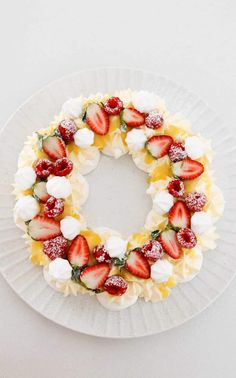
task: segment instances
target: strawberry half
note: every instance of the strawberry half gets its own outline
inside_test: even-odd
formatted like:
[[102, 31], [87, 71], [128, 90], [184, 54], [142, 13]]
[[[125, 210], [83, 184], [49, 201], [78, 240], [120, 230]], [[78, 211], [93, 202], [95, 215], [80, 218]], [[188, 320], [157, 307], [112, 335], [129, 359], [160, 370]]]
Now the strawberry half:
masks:
[[163, 231], [160, 237], [159, 236], [159, 240], [163, 247], [165, 251], [168, 255], [174, 259], [178, 259], [180, 256], [182, 252], [182, 251], [177, 239], [176, 232], [173, 230], [166, 230], [168, 231]]
[[171, 136], [163, 135], [157, 135], [159, 136], [154, 136], [149, 139], [146, 144], [146, 146], [151, 155], [156, 158], [160, 158], [168, 154], [168, 152], [172, 143], [173, 143], [173, 140]]
[[123, 112], [123, 119], [127, 126], [132, 127], [138, 127], [144, 124], [145, 122], [145, 118], [142, 113], [141, 113], [137, 110], [133, 108], [125, 108]]
[[34, 184], [33, 189], [33, 196], [38, 200], [42, 202], [46, 202], [50, 197], [50, 196], [47, 192], [46, 187], [46, 183], [45, 181], [41, 181]]
[[54, 160], [60, 159], [61, 158], [66, 157], [66, 151], [65, 144], [61, 138], [57, 136], [49, 136], [42, 140], [42, 147], [45, 153]]
[[77, 266], [81, 267], [87, 264], [89, 259], [90, 254], [89, 247], [87, 241], [84, 236], [80, 235], [78, 235], [72, 242], [68, 251], [68, 259], [71, 264]]
[[147, 259], [144, 256], [140, 251], [134, 251], [136, 250], [132, 251], [131, 251], [127, 259], [125, 264], [125, 268], [131, 273], [136, 276], [140, 278], [146, 279], [150, 278], [150, 266]]
[[94, 290], [101, 288], [102, 288], [107, 278], [110, 271], [110, 268], [108, 264], [104, 263], [98, 263], [100, 264], [93, 265], [86, 268], [81, 272], [80, 276], [80, 280], [85, 284], [87, 288]]
[[174, 163], [173, 166], [172, 171], [173, 169], [173, 174], [184, 180], [189, 180], [194, 179], [198, 177], [202, 174], [204, 170], [204, 165], [199, 162], [188, 158], [185, 159], [179, 162]]
[[177, 201], [172, 207], [169, 212], [169, 214], [168, 219], [170, 224], [175, 227], [182, 228], [189, 228], [190, 226], [190, 222], [191, 216], [190, 212], [185, 203], [181, 201]]
[[51, 218], [45, 217], [47, 216], [42, 216], [38, 215], [31, 220], [28, 225], [28, 232], [32, 239], [40, 241], [43, 241], [51, 239], [61, 235], [60, 224], [61, 223]]
[[103, 108], [97, 104], [93, 103], [88, 106], [86, 113], [86, 123], [88, 124], [92, 131], [93, 131], [97, 134], [101, 135], [105, 135], [108, 133], [109, 129], [109, 118], [107, 114]]

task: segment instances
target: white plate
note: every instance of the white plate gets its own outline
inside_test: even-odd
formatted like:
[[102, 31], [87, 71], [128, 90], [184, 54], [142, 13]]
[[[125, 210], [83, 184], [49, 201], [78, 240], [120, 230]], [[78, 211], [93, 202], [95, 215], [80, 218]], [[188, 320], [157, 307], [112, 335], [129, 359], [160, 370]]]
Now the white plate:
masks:
[[[174, 327], [188, 320], [206, 308], [226, 287], [234, 276], [236, 269], [236, 256], [235, 252], [236, 242], [235, 222], [236, 204], [236, 173], [235, 169], [236, 155], [236, 145], [235, 140], [222, 125], [205, 103], [194, 94], [169, 79], [145, 72], [128, 69], [110, 68], [106, 68], [76, 73], [52, 83], [30, 98], [26, 103], [22, 105], [6, 124], [0, 136], [0, 175], [1, 179], [0, 202], [0, 263], [2, 274], [13, 289], [23, 300], [42, 315], [63, 326], [84, 333], [97, 336], [120, 338], [135, 337], [157, 333]], [[82, 94], [86, 95], [98, 92], [104, 93], [126, 88], [137, 89], [144, 89], [155, 92], [165, 98], [168, 109], [172, 112], [181, 112], [193, 122], [193, 129], [212, 139], [215, 154], [214, 159], [214, 166], [218, 184], [223, 191], [226, 202], [225, 212], [222, 218], [218, 223], [218, 229], [220, 236], [216, 250], [205, 253], [203, 266], [199, 275], [189, 283], [181, 284], [174, 288], [168, 300], [154, 304], [139, 300], [137, 304], [122, 312], [110, 312], [101, 307], [93, 296], [64, 297], [51, 289], [44, 280], [42, 274], [42, 268], [35, 267], [30, 264], [21, 231], [15, 227], [12, 216], [12, 209], [14, 200], [11, 195], [13, 178], [17, 165], [17, 159], [25, 138], [35, 130], [46, 126], [60, 110], [62, 103], [67, 99]]]

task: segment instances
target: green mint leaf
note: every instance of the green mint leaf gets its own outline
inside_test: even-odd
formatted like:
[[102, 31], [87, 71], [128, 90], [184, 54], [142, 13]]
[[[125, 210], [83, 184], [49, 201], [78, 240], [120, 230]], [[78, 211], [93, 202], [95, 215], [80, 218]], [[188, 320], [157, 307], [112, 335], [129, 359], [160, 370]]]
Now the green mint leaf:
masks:
[[151, 233], [151, 237], [152, 239], [156, 239], [160, 236], [161, 232], [158, 230], [153, 231]]

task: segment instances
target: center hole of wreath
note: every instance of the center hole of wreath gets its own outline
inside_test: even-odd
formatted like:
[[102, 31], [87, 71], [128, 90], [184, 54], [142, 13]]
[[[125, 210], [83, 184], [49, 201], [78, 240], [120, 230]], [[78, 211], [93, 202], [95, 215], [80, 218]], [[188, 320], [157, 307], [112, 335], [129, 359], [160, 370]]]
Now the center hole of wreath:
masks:
[[124, 238], [128, 237], [132, 233], [139, 232], [144, 225], [145, 219], [147, 214], [151, 208], [151, 201], [150, 196], [145, 193], [148, 186], [147, 179], [148, 175], [136, 167], [131, 157], [126, 155], [116, 160], [116, 159], [101, 155], [100, 162], [95, 170], [86, 176], [90, 189], [90, 193], [87, 202], [83, 205], [82, 213], [86, 218], [88, 227], [92, 228], [99, 227], [109, 227], [121, 233]]

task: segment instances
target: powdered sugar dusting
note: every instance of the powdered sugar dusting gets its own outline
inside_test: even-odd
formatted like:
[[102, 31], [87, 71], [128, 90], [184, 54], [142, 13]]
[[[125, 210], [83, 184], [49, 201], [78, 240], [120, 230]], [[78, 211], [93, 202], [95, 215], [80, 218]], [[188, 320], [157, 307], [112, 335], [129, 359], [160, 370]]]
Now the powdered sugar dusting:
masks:
[[169, 158], [170, 158], [172, 162], [177, 162], [182, 160], [186, 158], [187, 157], [187, 153], [186, 153], [184, 145], [180, 142], [176, 142], [172, 144], [169, 151]]
[[66, 250], [68, 245], [68, 241], [62, 236], [58, 236], [50, 240], [47, 240], [43, 242], [43, 252], [52, 260], [59, 257], [63, 258], [66, 257]]
[[152, 261], [156, 261], [162, 257], [164, 253], [161, 243], [156, 240], [150, 240], [144, 244], [142, 248], [142, 252], [143, 252], [146, 258]]
[[188, 194], [185, 199], [186, 200], [186, 204], [190, 211], [197, 212], [202, 211], [202, 210], [205, 205], [207, 201], [207, 198], [205, 194], [203, 193], [198, 192], [194, 192]]
[[64, 210], [64, 201], [61, 199], [57, 199], [53, 197], [51, 197], [46, 201], [44, 212], [47, 217], [52, 218], [53, 218], [61, 214]]
[[187, 228], [184, 228], [179, 231], [178, 231], [177, 235], [177, 239], [180, 245], [185, 248], [190, 249], [194, 247], [197, 243], [197, 240], [195, 235], [191, 229]]
[[153, 129], [157, 129], [161, 127], [162, 126], [164, 121], [162, 117], [158, 112], [154, 111], [153, 111], [149, 113], [145, 119], [145, 125], [149, 128]]

